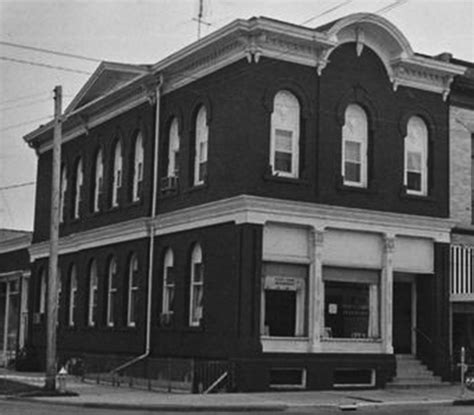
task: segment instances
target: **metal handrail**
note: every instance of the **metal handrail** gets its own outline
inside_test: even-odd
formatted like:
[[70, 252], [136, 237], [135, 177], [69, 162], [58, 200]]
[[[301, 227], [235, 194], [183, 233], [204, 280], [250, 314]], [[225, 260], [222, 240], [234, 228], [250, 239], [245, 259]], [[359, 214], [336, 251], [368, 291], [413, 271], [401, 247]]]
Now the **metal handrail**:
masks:
[[427, 335], [427, 334], [417, 327], [413, 326], [412, 329], [414, 332], [419, 334], [432, 345], [436, 346], [439, 350], [443, 352], [443, 354], [447, 355], [449, 359], [449, 362], [452, 367], [453, 363], [453, 356], [451, 350], [445, 346], [438, 343], [434, 343], [432, 338]]

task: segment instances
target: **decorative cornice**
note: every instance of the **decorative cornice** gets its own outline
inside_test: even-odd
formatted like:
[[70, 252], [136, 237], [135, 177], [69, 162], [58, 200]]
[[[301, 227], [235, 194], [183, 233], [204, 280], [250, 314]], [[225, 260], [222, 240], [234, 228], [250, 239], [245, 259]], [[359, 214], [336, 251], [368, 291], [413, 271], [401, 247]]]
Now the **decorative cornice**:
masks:
[[[141, 218], [62, 237], [59, 242], [59, 253], [63, 254], [147, 237], [151, 228], [157, 236], [231, 222], [237, 224], [251, 223], [263, 225], [270, 222], [312, 227], [321, 231], [327, 228], [379, 233], [397, 236], [407, 236], [431, 239], [440, 242], [450, 242], [450, 229], [454, 223], [446, 219], [350, 208], [252, 196], [242, 195], [227, 199], [187, 208], [159, 215], [153, 219]], [[31, 245], [30, 252], [32, 260], [49, 256], [49, 245], [46, 241]]]
[[[66, 236], [59, 239], [59, 254], [63, 255], [68, 253], [81, 251], [87, 249], [129, 241], [144, 238], [149, 235], [148, 218], [141, 218], [129, 221], [98, 228]], [[33, 244], [29, 249], [31, 261], [41, 258], [49, 256], [49, 240], [44, 242]]]
[[30, 232], [26, 232], [28, 233], [23, 233], [16, 237], [7, 239], [3, 241], [0, 241], [0, 254], [2, 254], [10, 252], [28, 248], [31, 244], [32, 236]]

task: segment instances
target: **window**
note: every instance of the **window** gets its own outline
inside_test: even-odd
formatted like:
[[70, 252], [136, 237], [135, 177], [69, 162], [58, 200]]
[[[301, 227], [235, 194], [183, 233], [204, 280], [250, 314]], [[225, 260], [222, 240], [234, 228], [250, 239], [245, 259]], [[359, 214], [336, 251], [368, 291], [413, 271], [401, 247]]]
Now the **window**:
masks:
[[407, 135], [405, 138], [405, 166], [404, 183], [408, 194], [423, 195], [427, 195], [427, 188], [428, 132], [425, 122], [420, 117], [411, 117], [408, 122], [407, 129]]
[[263, 320], [262, 335], [266, 336], [287, 337], [299, 337], [307, 335], [307, 321], [306, 317], [307, 313], [307, 284], [308, 268], [304, 265], [281, 263], [265, 263], [263, 271], [264, 278], [263, 283], [262, 309], [263, 315]]
[[195, 154], [194, 177], [194, 184], [197, 185], [202, 184], [206, 181], [207, 175], [208, 149], [208, 136], [207, 113], [203, 105], [199, 110], [196, 117], [195, 146]]
[[98, 281], [97, 266], [95, 261], [92, 261], [90, 265], [89, 274], [89, 284], [88, 307], [88, 325], [91, 327], [95, 326], [97, 319], [97, 312], [98, 290]]
[[142, 191], [143, 171], [144, 152], [143, 147], [143, 141], [142, 134], [139, 132], [136, 137], [135, 141], [134, 154], [133, 184], [133, 189], [132, 200], [135, 201], [141, 200], [140, 199]]
[[368, 137], [368, 125], [366, 112], [358, 105], [352, 104], [347, 107], [345, 114], [345, 122], [342, 133], [342, 168], [343, 184], [348, 186], [367, 187], [367, 159]]
[[325, 337], [358, 339], [375, 338], [380, 338], [379, 300], [380, 296], [380, 279], [378, 271], [335, 268], [323, 268], [323, 275], [325, 298], [325, 326], [324, 333]]
[[57, 314], [56, 323], [58, 326], [61, 318], [61, 308], [60, 310], [61, 303], [62, 287], [61, 270], [58, 265], [57, 272]]
[[68, 325], [72, 327], [75, 325], [75, 313], [77, 297], [77, 274], [76, 267], [73, 265], [70, 270], [69, 285], [69, 300], [68, 321]]
[[119, 205], [120, 191], [122, 183], [122, 150], [120, 141], [117, 141], [115, 145], [114, 151], [113, 166], [113, 172], [112, 195], [112, 199], [111, 206], [116, 207]]
[[63, 164], [61, 167], [60, 189], [60, 208], [59, 206], [60, 223], [64, 222], [65, 214], [65, 198], [67, 187], [67, 170], [65, 165]]
[[73, 218], [75, 219], [79, 218], [80, 212], [82, 192], [83, 176], [82, 159], [78, 159], [75, 172], [75, 179], [74, 194], [73, 207], [74, 209], [73, 214]]
[[173, 268], [174, 264], [174, 260], [173, 251], [170, 249], [168, 249], [165, 254], [163, 268], [163, 294], [162, 311], [162, 315], [171, 315], [174, 311], [174, 306], [175, 284]]
[[117, 292], [117, 263], [114, 257], [109, 262], [108, 270], [107, 287], [107, 324], [109, 327], [113, 327], [115, 322], [115, 315]]
[[170, 125], [169, 136], [168, 162], [167, 175], [169, 177], [179, 177], [179, 158], [180, 140], [179, 135], [178, 122], [177, 118], [174, 118]]
[[136, 325], [137, 314], [138, 308], [138, 300], [139, 302], [138, 293], [139, 288], [138, 281], [138, 260], [136, 255], [132, 255], [129, 262], [128, 283], [128, 298], [127, 321], [127, 325], [132, 327]]
[[298, 178], [299, 172], [299, 156], [300, 122], [300, 106], [296, 97], [288, 91], [280, 91], [275, 95], [271, 120], [271, 137], [270, 164], [272, 168], [272, 173], [279, 176]]
[[47, 274], [45, 270], [44, 269], [40, 272], [39, 283], [39, 296], [38, 307], [38, 311], [41, 315], [45, 313], [46, 302], [47, 286]]
[[99, 149], [96, 156], [94, 170], [94, 180], [93, 187], [94, 185], [93, 198], [93, 212], [99, 212], [102, 204], [103, 186], [103, 163], [102, 150]]
[[191, 254], [190, 300], [189, 326], [197, 326], [201, 325], [201, 320], [203, 316], [203, 295], [204, 273], [204, 268], [202, 258], [202, 251], [200, 246], [196, 244]]

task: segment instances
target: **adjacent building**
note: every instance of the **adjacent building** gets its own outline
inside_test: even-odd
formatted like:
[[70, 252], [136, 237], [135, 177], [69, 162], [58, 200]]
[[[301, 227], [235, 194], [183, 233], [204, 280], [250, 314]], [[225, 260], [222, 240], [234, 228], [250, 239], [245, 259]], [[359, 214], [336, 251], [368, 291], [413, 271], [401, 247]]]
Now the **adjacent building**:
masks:
[[452, 233], [451, 260], [451, 288], [450, 297], [452, 312], [452, 346], [454, 356], [459, 360], [461, 346], [466, 348], [468, 360], [473, 360], [474, 346], [474, 218], [473, 214], [474, 198], [474, 64], [451, 58], [450, 62], [463, 65], [468, 68], [464, 75], [456, 77], [452, 85], [452, 92], [450, 98], [450, 175], [451, 179], [450, 198], [450, 208], [451, 216], [455, 223]]
[[[385, 18], [369, 14], [354, 14], [314, 29], [265, 18], [238, 20], [151, 66], [103, 62], [63, 114], [59, 274], [60, 278], [58, 346], [62, 358], [81, 357], [97, 370], [113, 369], [112, 364], [146, 360], [149, 368], [161, 358], [229, 363], [237, 391], [288, 387], [322, 389], [348, 385], [382, 387], [399, 373], [397, 355], [410, 355], [426, 364], [437, 376], [450, 376], [450, 245], [453, 222], [450, 212], [450, 86], [454, 77], [466, 73], [464, 63], [416, 54], [403, 34]], [[30, 340], [41, 355], [45, 345], [45, 312], [53, 123], [45, 124], [24, 137], [39, 155], [32, 257], [32, 294], [30, 298]]]
[[17, 357], [20, 350], [25, 346], [28, 323], [28, 312], [27, 305], [30, 271], [30, 259], [28, 249], [31, 243], [31, 232], [4, 229], [0, 229], [0, 365], [7, 366]]

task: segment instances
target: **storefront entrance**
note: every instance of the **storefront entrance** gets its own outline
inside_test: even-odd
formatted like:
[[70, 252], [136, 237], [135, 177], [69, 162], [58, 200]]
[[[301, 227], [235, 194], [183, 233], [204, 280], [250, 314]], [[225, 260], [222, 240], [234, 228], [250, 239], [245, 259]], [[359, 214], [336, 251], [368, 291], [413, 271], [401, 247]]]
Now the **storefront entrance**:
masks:
[[413, 311], [413, 296], [412, 292], [413, 288], [413, 282], [409, 281], [394, 281], [393, 294], [393, 345], [395, 354], [409, 354], [413, 353], [412, 343]]

